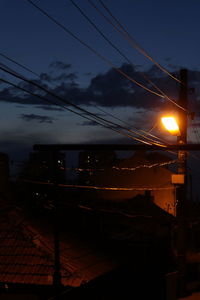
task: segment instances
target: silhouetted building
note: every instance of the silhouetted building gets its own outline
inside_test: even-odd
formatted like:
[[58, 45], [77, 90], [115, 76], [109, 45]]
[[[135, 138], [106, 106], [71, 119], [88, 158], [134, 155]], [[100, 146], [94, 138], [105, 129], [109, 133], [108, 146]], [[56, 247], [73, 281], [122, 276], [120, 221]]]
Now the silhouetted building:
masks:
[[44, 151], [39, 151], [37, 152], [33, 152], [29, 154], [29, 160], [24, 170], [22, 175], [27, 178], [29, 179], [48, 182], [54, 181], [56, 176], [56, 178], [57, 182], [61, 183], [65, 182], [66, 178], [65, 165], [65, 154], [61, 152], [57, 153], [56, 157], [54, 156], [52, 152]]
[[173, 173], [168, 168], [168, 161], [170, 164], [170, 158], [160, 154], [152, 156], [142, 152], [136, 152], [133, 156], [118, 163], [115, 168], [110, 167], [106, 171], [95, 173], [93, 177], [93, 183], [95, 186], [116, 188], [116, 190], [109, 189], [105, 190], [97, 190], [98, 198], [107, 200], [118, 201], [118, 202], [131, 199], [138, 195], [142, 195], [149, 196], [149, 200], [154, 202], [158, 206], [172, 215], [176, 215], [176, 187], [172, 184], [171, 177]]
[[79, 176], [79, 183], [82, 184], [90, 185], [94, 184], [94, 175], [99, 172], [101, 172], [101, 169], [104, 169], [112, 167], [115, 164], [117, 159], [116, 154], [114, 151], [110, 150], [104, 151], [100, 150], [98, 151], [84, 151], [80, 152], [79, 157], [79, 169], [80, 167]]

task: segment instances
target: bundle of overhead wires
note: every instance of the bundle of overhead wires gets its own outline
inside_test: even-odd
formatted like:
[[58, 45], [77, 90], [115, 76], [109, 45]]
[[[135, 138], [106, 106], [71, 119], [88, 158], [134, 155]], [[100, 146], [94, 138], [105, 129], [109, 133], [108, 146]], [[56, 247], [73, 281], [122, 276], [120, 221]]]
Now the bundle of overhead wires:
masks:
[[[45, 87], [34, 80], [29, 80], [19, 73], [10, 68], [6, 65], [1, 63], [0, 70], [22, 81], [34, 86], [41, 91], [45, 92], [45, 96], [40, 93], [34, 93], [22, 86], [3, 78], [0, 79], [3, 82], [16, 88], [21, 90], [50, 104], [57, 105], [81, 117], [94, 122], [117, 133], [141, 143], [150, 144], [155, 144], [163, 147], [167, 144], [165, 141], [149, 132], [134, 127], [114, 115], [95, 105], [98, 110], [120, 122], [120, 124], [102, 117], [97, 114], [90, 111], [57, 94], [53, 91]], [[122, 76], [123, 76], [128, 80], [142, 88], [147, 92], [151, 93], [158, 97], [166, 99], [178, 107], [184, 110], [178, 103], [170, 98], [144, 74], [140, 72], [141, 76], [144, 78], [153, 86], [154, 90], [147, 87], [137, 81], [128, 74], [111, 62], [109, 59], [102, 55], [91, 46], [85, 42], [60, 22], [50, 15], [44, 9], [37, 5], [31, 0], [27, 0], [28, 2], [54, 23], [66, 33], [80, 43], [114, 69]], [[147, 52], [142, 48], [139, 45], [131, 36], [124, 27], [101, 0], [99, 2], [113, 20], [112, 21], [102, 13], [92, 1], [88, 0], [89, 4], [93, 6], [110, 24], [132, 44], [144, 55], [158, 66], [163, 71], [169, 75], [173, 79], [181, 83], [177, 78], [172, 75], [164, 68], [149, 56]], [[131, 65], [135, 67], [127, 56], [112, 42], [110, 40], [76, 3], [74, 0], [69, 0], [79, 11], [82, 15], [115, 50]], [[30, 72], [35, 76], [41, 76], [31, 69], [5, 54], [0, 52], [0, 54], [3, 58]], [[51, 101], [53, 97], [54, 101]]]

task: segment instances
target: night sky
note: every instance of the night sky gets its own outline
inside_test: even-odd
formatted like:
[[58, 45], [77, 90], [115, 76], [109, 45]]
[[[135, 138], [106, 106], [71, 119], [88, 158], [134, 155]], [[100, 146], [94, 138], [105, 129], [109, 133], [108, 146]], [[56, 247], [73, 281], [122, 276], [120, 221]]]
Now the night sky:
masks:
[[[33, 0], [33, 2], [44, 10], [89, 46], [107, 59], [109, 63], [99, 57], [55, 24], [26, 0], [1, 0], [0, 26], [1, 30], [1, 43], [0, 56], [1, 66], [6, 66], [52, 91], [58, 95], [86, 109], [114, 122], [120, 123], [97, 108], [98, 107], [133, 125], [145, 130], [150, 130], [153, 126], [155, 134], [175, 142], [175, 138], [171, 139], [158, 125], [160, 116], [163, 109], [169, 109], [168, 101], [146, 91], [121, 75], [112, 67], [110, 63], [149, 88], [154, 89], [139, 73], [143, 72], [165, 93], [176, 101], [178, 96], [179, 84], [159, 69], [148, 59], [131, 46], [98, 12], [87, 0], [73, 0], [107, 38], [128, 58], [129, 62], [112, 48], [69, 0]], [[190, 125], [189, 138], [192, 142], [198, 142], [199, 115], [200, 99], [199, 95], [200, 71], [199, 61], [200, 45], [199, 33], [200, 23], [200, 4], [199, 0], [183, 1], [148, 1], [108, 0], [103, 2], [137, 42], [152, 58], [176, 76], [179, 76], [179, 70], [186, 67], [189, 71], [189, 86], [196, 89], [189, 96], [191, 108], [197, 112], [194, 122], [196, 134]], [[54, 143], [117, 142], [133, 142], [129, 138], [72, 113], [57, 105], [52, 105], [0, 81], [0, 102], [1, 116], [0, 121], [1, 151], [9, 153], [13, 159], [26, 157], [27, 153], [31, 150], [34, 143]], [[47, 98], [59, 105], [59, 101], [27, 83], [0, 70], [0, 77]], [[5, 55], [30, 69], [39, 76], [30, 73], [7, 59]], [[109, 17], [107, 13], [99, 1], [92, 0], [99, 10]]]

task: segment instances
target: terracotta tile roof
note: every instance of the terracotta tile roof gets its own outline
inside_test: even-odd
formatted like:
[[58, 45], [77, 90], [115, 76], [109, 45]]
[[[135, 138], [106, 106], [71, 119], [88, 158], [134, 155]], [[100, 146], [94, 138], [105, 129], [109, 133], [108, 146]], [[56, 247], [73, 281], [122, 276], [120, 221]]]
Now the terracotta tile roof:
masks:
[[[38, 226], [34, 227], [28, 220], [24, 220], [19, 217], [16, 212], [10, 211], [6, 217], [0, 217], [0, 283], [8, 283], [42, 285], [51, 285], [53, 281], [54, 265], [54, 252], [53, 241], [51, 233], [43, 232]], [[94, 248], [78, 240], [71, 237], [64, 237], [61, 242], [61, 264], [62, 284], [65, 286], [79, 286], [85, 282], [87, 282], [113, 269], [115, 265], [107, 257], [100, 253]]]

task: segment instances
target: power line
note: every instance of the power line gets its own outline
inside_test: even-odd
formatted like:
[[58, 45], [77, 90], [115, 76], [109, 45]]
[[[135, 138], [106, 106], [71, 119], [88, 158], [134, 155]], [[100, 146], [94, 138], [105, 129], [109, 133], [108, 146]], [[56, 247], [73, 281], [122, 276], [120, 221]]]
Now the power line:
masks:
[[[175, 187], [171, 185], [172, 186], [160, 187], [120, 187], [110, 187], [94, 186], [88, 185], [90, 186], [82, 185], [64, 184], [57, 184], [58, 187], [72, 188], [85, 189], [98, 190], [117, 191], [143, 191], [150, 190], [148, 191], [164, 190], [168, 190], [175, 189]], [[23, 179], [19, 179], [19, 181], [30, 183], [50, 185], [54, 185], [54, 183], [50, 182], [37, 181], [33, 180]]]
[[[146, 136], [150, 136], [154, 138], [158, 141], [160, 141], [165, 144], [167, 143], [162, 139], [144, 130], [139, 129], [133, 126], [129, 123], [123, 120], [108, 112], [104, 110], [96, 105], [95, 104], [95, 108], [96, 108], [100, 111], [104, 113], [121, 122], [129, 126], [131, 131], [132, 132], [145, 138], [153, 142], [157, 142], [156, 141]], [[136, 133], [135, 130], [140, 132], [142, 133]], [[132, 129], [133, 127], [134, 129], [134, 130]], [[142, 134], [143, 133], [145, 134]]]
[[[135, 130], [140, 131], [140, 132], [145, 134], [145, 135], [137, 133], [135, 133], [147, 139], [152, 142], [152, 143], [156, 145], [156, 144], [162, 146], [167, 144], [165, 140], [158, 137], [152, 134], [148, 131], [142, 130], [135, 127], [134, 128]], [[107, 114], [108, 115], [109, 115], [115, 119], [116, 119], [131, 127], [134, 127], [131, 125], [127, 122], [123, 120], [122, 120], [114, 115], [105, 111], [99, 107], [95, 105], [96, 108], [101, 111]], [[167, 152], [168, 152], [174, 155], [178, 155], [177, 154], [176, 152], [167, 150]], [[154, 140], [146, 136], [150, 136], [156, 139], [157, 140]], [[130, 131], [134, 133], [134, 132], [131, 128]], [[162, 144], [158, 144], [161, 142], [162, 142]], [[154, 125], [153, 129], [155, 127]]]
[[[110, 129], [116, 132], [121, 134], [122, 135], [130, 138], [135, 140], [139, 140], [136, 138], [135, 138], [132, 136], [116, 129], [112, 127], [107, 125], [107, 124], [101, 122], [88, 117], [69, 108], [63, 105], [55, 103], [53, 103], [55, 105], [59, 106], [67, 110], [84, 118], [90, 121], [93, 121], [102, 126], [108, 129]], [[37, 95], [15, 84], [10, 82], [10, 81], [0, 78], [1, 81], [10, 85], [27, 93], [31, 95], [39, 98], [50, 104], [52, 104], [51, 100], [50, 102], [47, 98], [46, 98], [42, 96], [37, 94]]]
[[[118, 19], [116, 18], [104, 3], [102, 0], [99, 0], [100, 3], [103, 7], [116, 23], [117, 25], [121, 30], [125, 36], [129, 38], [130, 41], [132, 41], [132, 43], [136, 49], [151, 61], [160, 69], [167, 74], [176, 81], [182, 84], [182, 83], [179, 79], [174, 76], [166, 69], [154, 60], [136, 41], [128, 32]], [[91, 0], [87, 0], [90, 2], [91, 4]]]
[[[161, 94], [156, 93], [158, 92], [153, 91], [146, 87], [141, 84], [132, 78], [127, 74], [117, 67], [108, 59], [102, 55], [89, 45], [85, 42], [82, 40], [67, 28], [63, 25], [41, 8], [30, 0], [25, 0], [27, 1], [40, 11], [42, 13], [46, 16], [58, 26], [61, 28], [71, 36], [78, 41], [92, 52], [103, 60], [110, 66], [113, 68], [119, 73], [137, 85], [149, 92], [160, 97], [164, 98], [165, 97]], [[170, 101], [177, 105], [177, 103], [170, 99]]]
[[106, 36], [97, 26], [83, 11], [73, 0], [69, 0], [79, 11], [82, 15], [96, 30], [114, 49], [130, 64], [132, 64], [128, 57], [123, 53], [122, 52], [116, 45], [109, 40]]
[[[124, 129], [129, 132], [132, 133], [128, 128], [125, 128], [120, 125], [113, 122], [105, 119], [91, 112], [76, 105], [69, 101], [64, 99], [61, 97], [50, 91], [44, 87], [33, 81], [27, 79], [23, 76], [18, 73], [14, 72], [9, 68], [9, 70], [4, 68], [0, 66], [0, 69], [7, 73], [11, 74], [11, 75], [31, 84], [44, 91], [52, 96], [56, 98], [60, 101], [77, 109], [97, 119], [115, 126], [115, 127], [117, 126], [119, 128]], [[142, 140], [138, 138], [134, 137], [135, 141], [136, 140], [143, 143], [150, 144], [149, 142]], [[162, 146], [163, 148], [163, 145], [159, 145]], [[133, 136], [131, 136], [132, 137], [133, 139]], [[130, 138], [130, 135], [129, 136]]]
[[[46, 13], [33, 3], [31, 2], [33, 1], [27, 0], [29, 2], [35, 6], [39, 9], [44, 13], [46, 14]], [[22, 68], [23, 67], [27, 70], [28, 70], [32, 72], [31, 70], [25, 67], [18, 63], [18, 66], [19, 64]], [[119, 126], [124, 129], [130, 131], [128, 132], [132, 132], [127, 128], [124, 128], [118, 124], [117, 125], [118, 126]], [[108, 122], [114, 124], [116, 126], [114, 123], [107, 120], [105, 121]], [[138, 134], [138, 133], [131, 131], [135, 134], [141, 135], [142, 134]], [[140, 139], [135, 138], [136, 140], [140, 141], [142, 140], [138, 140]], [[91, 113], [87, 111], [86, 113], [91, 114]], [[148, 139], [150, 138], [144, 137], [147, 139]], [[35, 73], [37, 76], [39, 75]], [[80, 106], [78, 109], [80, 110]], [[96, 118], [98, 117], [96, 116], [94, 117]], [[50, 17], [49, 15], [46, 16]], [[57, 20], [52, 19], [55, 21]], [[122, 71], [120, 70], [119, 70], [120, 72]], [[62, 26], [61, 23], [60, 25]], [[71, 103], [70, 105], [72, 105]], [[92, 115], [94, 116], [94, 114]], [[106, 120], [102, 120], [104, 121]], [[77, 106], [76, 107], [77, 109]], [[155, 144], [155, 141], [154, 142]]]
[[29, 68], [23, 65], [18, 62], [17, 62], [11, 58], [6, 55], [2, 53], [0, 53], [0, 57], [1, 56], [14, 63], [27, 71], [38, 77], [40, 77], [40, 75], [36, 73]]
[[[132, 68], [136, 68], [128, 57], [122, 53], [122, 51], [108, 39], [105, 35], [97, 26], [84, 12], [80, 7], [80, 6], [77, 5], [74, 0], [70, 0], [70, 1], [78, 10], [83, 16], [97, 31], [116, 51], [131, 65], [134, 67]], [[140, 74], [150, 83], [166, 98], [171, 101], [171, 99], [168, 99], [168, 96], [164, 94], [164, 92], [155, 85], [145, 74], [141, 73]], [[109, 113], [106, 114], [108, 114], [112, 116], [112, 117], [121, 121], [124, 123], [127, 123], [125, 122], [124, 122], [118, 118]], [[101, 110], [104, 112], [103, 110], [97, 107], [97, 109]]]
[[61, 104], [54, 103], [43, 96], [36, 94], [35, 94], [32, 92], [20, 86], [18, 86], [18, 85], [7, 80], [2, 78], [0, 78], [1, 81], [16, 88], [29, 94], [35, 97], [39, 98], [52, 105], [52, 104], [58, 106], [59, 106], [69, 111], [79, 115], [80, 116], [87, 119], [88, 120], [93, 121], [93, 120], [89, 118], [84, 115], [72, 110], [69, 108]]
[[[101, 15], [106, 19], [106, 21], [110, 23], [115, 29], [116, 30], [125, 37], [126, 40], [127, 38], [129, 42], [132, 46], [132, 37], [126, 35], [129, 34], [121, 30], [108, 18], [102, 13], [96, 5], [95, 6], [91, 0], [87, 0], [100, 14]], [[148, 78], [145, 74], [140, 72], [141, 75], [159, 92], [160, 92], [162, 96], [160, 97], [165, 98], [168, 100], [178, 107], [185, 111], [187, 110], [181, 106], [173, 100], [166, 95], [159, 87]], [[182, 84], [175, 76], [174, 79], [176, 78], [176, 81], [178, 81]], [[172, 75], [166, 70], [172, 77], [174, 75]], [[157, 66], [161, 66], [158, 64], [157, 62]], [[135, 42], [133, 38], [134, 44]], [[163, 66], [162, 68], [164, 69]], [[135, 46], [134, 47], [135, 49]]]
[[18, 73], [6, 65], [4, 63], [0, 62], [0, 66], [4, 67], [5, 68], [11, 72], [12, 72], [17, 75], [18, 75]]
[[[123, 54], [121, 50], [108, 39], [105, 35], [97, 26], [84, 12], [74, 1], [75, 0], [70, 0], [70, 1], [79, 11], [83, 16], [97, 31], [116, 51], [135, 69], [136, 69], [136, 67], [126, 55]], [[160, 88], [147, 77], [144, 73], [140, 72], [138, 73], [153, 86], [156, 90], [160, 92], [163, 97], [168, 99], [170, 102], [171, 100]], [[93, 5], [90, 1], [89, 3], [93, 6]], [[94, 7], [96, 7], [95, 5]]]
[[[58, 99], [62, 102], [67, 103], [65, 104], [70, 105], [75, 108], [85, 113], [91, 117], [95, 118], [95, 122], [105, 127], [113, 130], [125, 136], [133, 139], [146, 144], [150, 144], [149, 143], [136, 137], [134, 137], [131, 135], [124, 133], [123, 133], [117, 129], [116, 129], [116, 126], [122, 129], [129, 130], [115, 123], [98, 116], [64, 99], [59, 96], [58, 96], [45, 88], [41, 86], [35, 82], [29, 80], [22, 76], [4, 68], [0, 66], [0, 69], [12, 75], [13, 76], [18, 78], [35, 86], [49, 94], [54, 97]], [[90, 120], [94, 121], [93, 119], [86, 117], [86, 116], [65, 107], [65, 109], [77, 114], [80, 116]], [[16, 85], [12, 84], [14, 86], [17, 88], [22, 89], [22, 88]], [[23, 90], [29, 93], [31, 93], [31, 92], [28, 91], [24, 89]], [[114, 125], [115, 127], [115, 128], [114, 128], [109, 125]], [[103, 124], [102, 121], [107, 123], [108, 124]], [[5, 82], [7, 81], [3, 79], [2, 79], [1, 80]], [[39, 96], [38, 94], [37, 96], [41, 98], [40, 94]], [[100, 119], [101, 123], [99, 121]], [[33, 96], [34, 94], [32, 93]]]
[[[41, 8], [30, 0], [25, 0], [27, 1], [36, 8], [42, 13], [46, 16], [58, 26], [61, 28], [71, 36], [78, 41], [87, 48], [93, 53], [99, 57], [103, 60], [109, 65], [113, 68], [119, 73], [131, 81], [145, 90], [156, 95], [160, 97], [165, 98], [165, 96], [157, 93], [149, 89], [138, 82], [131, 77], [113, 64], [111, 61], [104, 56], [99, 53], [93, 48], [73, 33], [67, 28], [63, 25]], [[168, 97], [166, 97], [168, 100], [178, 107], [184, 110], [186, 110], [178, 104], [173, 100]]]
[[88, 114], [94, 117], [102, 120], [112, 124], [116, 126], [117, 125], [118, 127], [118, 124], [116, 124], [113, 122], [106, 120], [105, 119], [98, 116], [90, 112], [85, 109], [84, 109], [73, 103], [55, 94], [51, 91], [50, 91], [44, 87], [35, 82], [31, 80], [26, 79], [26, 78], [18, 73], [10, 71], [12, 70], [10, 69], [6, 69], [0, 66], [0, 69], [7, 73], [8, 73], [13, 76], [26, 82], [33, 85], [49, 94], [54, 97], [68, 105], [69, 105], [83, 112], [84, 113]]
[[[158, 137], [152, 135], [147, 133], [146, 131], [140, 130], [135, 128], [134, 131], [132, 128], [128, 128], [126, 129], [132, 133], [136, 134], [146, 139], [150, 142], [154, 144], [158, 143], [159, 146], [160, 141], [165, 143], [165, 141], [164, 141]], [[108, 115], [109, 115], [113, 118], [120, 121], [121, 122], [131, 127], [133, 127], [130, 124], [124, 121], [110, 113], [107, 112], [95, 105], [96, 108], [101, 111], [107, 114]], [[153, 137], [157, 139], [156, 140], [149, 137], [147, 136], [149, 135]], [[139, 131], [144, 133], [144, 134], [137, 132], [135, 130]]]
[[[144, 135], [140, 133], [137, 132], [130, 129], [131, 132], [143, 137], [153, 142], [157, 142], [155, 140], [151, 139], [146, 136], [145, 135], [147, 135], [151, 136], [165, 143], [166, 142], [156, 136], [139, 129], [135, 128], [135, 130], [139, 131], [144, 133]], [[22, 68], [26, 70], [27, 70], [35, 75], [39, 78], [40, 78], [40, 75], [34, 72], [33, 71], [22, 64], [21, 64], [12, 58], [11, 58], [6, 55], [3, 55], [6, 57], [15, 64], [20, 66]], [[133, 126], [124, 121], [110, 113], [109, 113], [95, 105], [96, 108], [101, 111], [108, 115], [112, 116], [115, 119], [127, 125], [132, 127]], [[5, 65], [6, 64], [1, 63], [1, 65], [2, 65], [12, 72], [15, 72], [16, 76], [18, 73], [12, 70], [12, 69]]]
[[[108, 126], [108, 124], [103, 124], [102, 121], [118, 127], [131, 133], [138, 134], [136, 135], [142, 136], [148, 140], [149, 138], [142, 135], [127, 128], [120, 126], [120, 125], [105, 119], [98, 116], [88, 111], [84, 110], [84, 112], [90, 115], [93, 115], [91, 116], [97, 120], [92, 119], [87, 117], [82, 114], [76, 112], [62, 105], [59, 105], [63, 108], [68, 110], [69, 111], [79, 115], [80, 116], [90, 121], [93, 121], [102, 126], [111, 129], [111, 126]], [[4, 79], [0, 79], [3, 82], [13, 86], [14, 87], [26, 92], [32, 95], [40, 98], [43, 100], [44, 100], [50, 104], [52, 104], [52, 103], [52, 102], [37, 94], [37, 95], [23, 88]], [[136, 137], [134, 137], [131, 135], [123, 133], [123, 136], [129, 137], [140, 142], [142, 142], [148, 144], [150, 144], [149, 143]], [[112, 127], [112, 129], [113, 131], [122, 133], [118, 130], [116, 128]], [[159, 145], [155, 140], [150, 139], [152, 143]], [[16, 76], [13, 73], [13, 76], [20, 78], [16, 75], [18, 74], [15, 72]], [[77, 106], [74, 108], [79, 108], [79, 110], [83, 110], [82, 109]], [[28, 81], [28, 82], [34, 85], [34, 83]], [[99, 122], [95, 121], [98, 120], [101, 119], [101, 122], [97, 121]], [[45, 89], [45, 90], [48, 94], [49, 91]], [[54, 105], [57, 105], [57, 103], [53, 103]], [[28, 80], [26, 80], [21, 78], [21, 79], [26, 81]], [[0, 67], [0, 69], [1, 69], [3, 70], [4, 69]], [[41, 86], [40, 87], [40, 88], [44, 90]], [[57, 97], [56, 95], [53, 97]], [[10, 67], [9, 70], [11, 70]], [[69, 103], [70, 102], [66, 103], [69, 104]], [[38, 85], [36, 86], [39, 87]]]
[[[106, 37], [106, 36], [97, 26], [84, 12], [73, 0], [69, 0], [79, 11], [83, 16], [96, 30], [114, 49], [134, 68], [136, 68], [128, 57], [112, 42], [111, 42], [109, 38]], [[143, 78], [144, 78], [153, 85], [153, 83], [142, 73], [139, 74], [143, 76]], [[156, 89], [158, 88], [154, 85], [154, 86]]]

